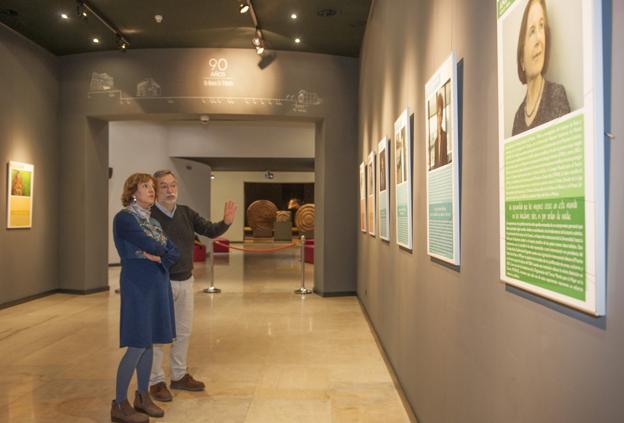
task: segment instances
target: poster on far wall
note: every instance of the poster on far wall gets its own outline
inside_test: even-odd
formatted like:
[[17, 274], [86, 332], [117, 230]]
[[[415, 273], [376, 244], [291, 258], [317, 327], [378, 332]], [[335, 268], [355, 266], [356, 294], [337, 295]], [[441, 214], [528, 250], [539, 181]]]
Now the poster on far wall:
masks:
[[376, 234], [376, 206], [375, 202], [376, 186], [375, 157], [375, 152], [370, 152], [367, 163], [367, 200], [368, 222], [368, 231], [370, 235], [375, 236]]
[[390, 176], [388, 164], [389, 164], [389, 141], [387, 137], [384, 137], [378, 144], [377, 162], [378, 164], [378, 188], [379, 186], [378, 203], [379, 229], [379, 237], [384, 240], [389, 241], [390, 237], [389, 230], [390, 230], [389, 217], [389, 194]]
[[604, 135], [602, 47], [602, 2], [579, 0], [497, 0], [498, 32], [498, 60], [500, 193], [501, 279], [511, 285], [594, 315], [605, 315], [605, 228]]
[[427, 180], [427, 250], [429, 255], [455, 265], [460, 265], [459, 185], [458, 124], [457, 61], [454, 53], [452, 53], [425, 85], [425, 112], [426, 132], [425, 136]]
[[33, 186], [34, 180], [34, 165], [20, 162], [10, 161], [8, 165], [7, 214], [7, 228], [32, 228], [32, 223]]
[[412, 184], [411, 133], [409, 109], [405, 109], [397, 119], [394, 125], [394, 148], [395, 152], [394, 156], [395, 184], [396, 216], [396, 226], [397, 242], [399, 246], [412, 250]]
[[367, 231], [367, 221], [366, 198], [366, 165], [363, 161], [360, 165], [360, 229], [363, 233]]

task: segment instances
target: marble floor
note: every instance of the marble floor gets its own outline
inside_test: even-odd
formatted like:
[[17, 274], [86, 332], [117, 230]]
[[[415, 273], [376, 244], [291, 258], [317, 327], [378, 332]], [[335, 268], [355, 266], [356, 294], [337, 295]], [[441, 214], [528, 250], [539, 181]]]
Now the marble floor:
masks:
[[[322, 298], [316, 295], [300, 296], [292, 292], [300, 283], [300, 265], [293, 250], [277, 253], [238, 253], [216, 257], [215, 285], [224, 291], [220, 294], [204, 294], [209, 281], [208, 266], [202, 263], [196, 266], [194, 331], [189, 354], [190, 373], [207, 384], [206, 392], [195, 393], [174, 391], [174, 402], [162, 404], [167, 415], [152, 422], [274, 423], [379, 422], [410, 422], [356, 297]], [[108, 422], [116, 368], [123, 351], [117, 347], [119, 296], [112, 291], [86, 296], [56, 294], [0, 311], [0, 422]], [[119, 267], [110, 267], [109, 278], [112, 289], [118, 284]], [[306, 265], [306, 281], [313, 281], [313, 265]], [[251, 248], [269, 248], [254, 244]]]

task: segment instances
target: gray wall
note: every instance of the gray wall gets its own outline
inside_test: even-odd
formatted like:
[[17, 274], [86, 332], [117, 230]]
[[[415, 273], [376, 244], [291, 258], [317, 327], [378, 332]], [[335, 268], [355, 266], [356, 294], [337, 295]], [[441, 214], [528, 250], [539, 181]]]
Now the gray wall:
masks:
[[[107, 285], [107, 207], [102, 207], [107, 198], [108, 134], [106, 121], [160, 119], [204, 113], [272, 120], [279, 119], [314, 122], [317, 127], [315, 145], [317, 228], [315, 287], [320, 293], [329, 294], [355, 291], [355, 277], [356, 183], [357, 91], [358, 76], [357, 63], [355, 59], [314, 54], [278, 52], [278, 59], [263, 71], [257, 67], [258, 56], [250, 49], [164, 49], [90, 54], [62, 57], [61, 176], [61, 212], [70, 219], [61, 221], [60, 287], [67, 289], [89, 291]], [[229, 62], [227, 74], [234, 86], [213, 86], [207, 78], [211, 75], [210, 57], [225, 57]], [[137, 95], [137, 84], [152, 77], [161, 86], [161, 98], [126, 99]], [[114, 90], [102, 93], [89, 92], [92, 72], [108, 74], [114, 78]]]
[[[58, 256], [59, 158], [58, 117], [59, 95], [59, 63], [55, 57], [0, 24], [0, 168], [0, 273], [0, 305], [58, 288]], [[7, 229], [7, 163], [11, 160], [35, 164], [34, 187], [34, 209], [32, 229]]]
[[[620, 398], [624, 389], [624, 289], [623, 193], [622, 188], [624, 151], [622, 122], [624, 89], [622, 83], [624, 41], [622, 0], [607, 3], [605, 13], [618, 23], [606, 40], [612, 53], [611, 76], [608, 121], [613, 121], [612, 130], [618, 138], [610, 144], [608, 226], [608, 302], [606, 318], [595, 319], [510, 288], [499, 282], [497, 60], [495, 1], [434, 0], [376, 0], [373, 5], [361, 56], [358, 160], [363, 160], [383, 135], [393, 136], [392, 124], [406, 105], [415, 113], [414, 136], [416, 146], [423, 144], [424, 124], [424, 83], [454, 48], [459, 58], [464, 59], [461, 242], [462, 268], [458, 272], [429, 260], [426, 250], [425, 194], [424, 149], [414, 148], [414, 249], [411, 253], [398, 248], [394, 236], [389, 244], [358, 232], [358, 292], [412, 406], [420, 422], [624, 422], [624, 406]], [[395, 234], [393, 218], [390, 234]]]

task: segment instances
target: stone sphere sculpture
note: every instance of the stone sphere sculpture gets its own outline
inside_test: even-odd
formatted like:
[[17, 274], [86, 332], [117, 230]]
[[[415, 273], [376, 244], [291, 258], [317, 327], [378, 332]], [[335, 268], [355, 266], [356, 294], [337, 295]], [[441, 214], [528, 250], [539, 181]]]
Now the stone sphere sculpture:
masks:
[[272, 230], [274, 225], [277, 207], [274, 203], [268, 200], [257, 200], [250, 204], [247, 210], [247, 217], [248, 223], [252, 230], [261, 229]]
[[295, 224], [298, 229], [300, 233], [306, 232], [310, 232], [314, 231], [315, 208], [315, 204], [305, 204], [299, 208], [296, 214], [295, 219]]

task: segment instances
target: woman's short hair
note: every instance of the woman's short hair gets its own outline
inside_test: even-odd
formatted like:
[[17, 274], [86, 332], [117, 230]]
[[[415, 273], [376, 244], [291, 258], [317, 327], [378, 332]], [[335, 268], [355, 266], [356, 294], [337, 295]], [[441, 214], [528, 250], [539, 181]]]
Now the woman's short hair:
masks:
[[542, 76], [546, 72], [548, 68], [551, 46], [551, 36], [546, 4], [544, 0], [529, 0], [525, 8], [520, 28], [517, 50], [517, 68], [518, 76], [523, 85], [527, 83], [525, 71], [522, 66], [527, 28], [528, 15], [531, 5], [535, 2], [539, 3], [542, 8], [544, 16], [545, 34], [544, 63], [541, 72]]
[[436, 96], [436, 112], [440, 110], [441, 108], [443, 111], [444, 107], [444, 100], [443, 96], [439, 93], [437, 93]]
[[127, 178], [124, 184], [123, 191], [121, 197], [121, 201], [123, 206], [127, 206], [133, 202], [133, 195], [137, 192], [139, 184], [151, 181], [154, 187], [156, 186], [155, 180], [151, 175], [144, 173], [134, 173]]

